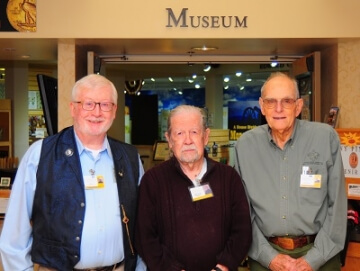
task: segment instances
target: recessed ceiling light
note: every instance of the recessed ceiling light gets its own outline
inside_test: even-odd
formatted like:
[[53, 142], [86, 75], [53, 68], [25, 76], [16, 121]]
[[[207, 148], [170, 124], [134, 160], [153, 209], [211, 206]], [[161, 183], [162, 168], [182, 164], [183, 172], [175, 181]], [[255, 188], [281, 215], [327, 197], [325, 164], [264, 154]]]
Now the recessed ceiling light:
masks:
[[219, 48], [215, 47], [209, 47], [205, 45], [201, 46], [203, 47], [195, 47], [191, 48], [194, 50], [201, 51], [207, 51], [216, 50]]

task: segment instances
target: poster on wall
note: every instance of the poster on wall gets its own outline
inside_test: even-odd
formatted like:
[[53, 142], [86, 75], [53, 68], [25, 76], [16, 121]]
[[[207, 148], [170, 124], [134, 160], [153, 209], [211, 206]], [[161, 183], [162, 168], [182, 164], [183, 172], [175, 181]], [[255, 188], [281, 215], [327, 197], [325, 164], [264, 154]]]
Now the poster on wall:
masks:
[[261, 111], [258, 100], [252, 101], [228, 101], [228, 128], [230, 132], [230, 140], [235, 141], [246, 131], [254, 128], [262, 124], [262, 116]]
[[0, 32], [36, 32], [36, 20], [37, 16], [36, 7], [36, 0], [7, 0], [3, 1], [0, 1]]
[[339, 135], [340, 142], [341, 146], [341, 152], [344, 169], [345, 177], [348, 178], [360, 178], [360, 165], [359, 161], [360, 151], [360, 129], [336, 129]]

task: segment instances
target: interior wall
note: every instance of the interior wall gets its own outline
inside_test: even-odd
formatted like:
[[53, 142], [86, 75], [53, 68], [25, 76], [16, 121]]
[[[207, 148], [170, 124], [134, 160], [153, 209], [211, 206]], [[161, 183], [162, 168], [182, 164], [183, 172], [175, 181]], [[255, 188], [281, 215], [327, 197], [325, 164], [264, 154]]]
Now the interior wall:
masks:
[[337, 72], [338, 80], [338, 94], [337, 98], [340, 109], [339, 120], [341, 128], [359, 128], [360, 126], [360, 108], [359, 104], [360, 96], [360, 41], [354, 41], [352, 42], [340, 42], [338, 46], [338, 68]]
[[[310, 0], [295, 1], [281, 0], [272, 1], [256, 0], [249, 1], [227, 0], [225, 4], [217, 4], [209, 5], [209, 0], [200, 0], [194, 1], [190, 0], [174, 1], [164, 0], [150, 1], [134, 0], [130, 1], [108, 0], [103, 3], [97, 0], [76, 1], [72, 0], [53, 1], [45, 0], [37, 0], [37, 31], [33, 33], [16, 33], [17, 38], [76, 38], [134, 38], [163, 38], [167, 39], [176, 38], [276, 38], [321, 38], [360, 37], [360, 29], [353, 24], [359, 19], [360, 1], [348, 0], [337, 1], [321, 0], [314, 1]], [[188, 8], [187, 16], [237, 16], [241, 19], [247, 15], [247, 28], [243, 29], [238, 27], [218, 28], [210, 26], [206, 28], [179, 27], [167, 27], [168, 21], [167, 8], [171, 8], [177, 16], [183, 8]], [[0, 37], [14, 37], [13, 33], [2, 32]]]
[[5, 65], [6, 71], [5, 84], [6, 94], [6, 98], [7, 98], [12, 100], [12, 128], [13, 152], [13, 156], [21, 158], [24, 154], [28, 148], [29, 144], [28, 111], [28, 64], [25, 62], [12, 62]]
[[[322, 90], [321, 95], [321, 115], [324, 119], [329, 112], [330, 106], [338, 106], [338, 99], [337, 95], [338, 91], [338, 46], [333, 46], [321, 51], [321, 86]], [[338, 121], [338, 125], [341, 125], [340, 121]]]

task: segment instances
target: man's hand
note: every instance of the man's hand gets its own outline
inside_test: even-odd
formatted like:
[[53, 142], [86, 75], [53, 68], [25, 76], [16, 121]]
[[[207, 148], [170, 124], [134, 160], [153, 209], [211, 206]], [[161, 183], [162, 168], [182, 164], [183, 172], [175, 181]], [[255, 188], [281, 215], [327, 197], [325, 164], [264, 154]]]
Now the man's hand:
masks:
[[212, 269], [212, 271], [216, 270], [214, 271], [216, 271], [220, 269], [222, 271], [229, 271], [229, 270], [226, 266], [219, 264], [217, 264], [215, 268], [217, 269]]
[[293, 258], [287, 255], [281, 254], [279, 254], [271, 261], [269, 266], [270, 270], [275, 271], [290, 271], [295, 270], [296, 259]]
[[311, 267], [305, 259], [301, 257], [301, 258], [296, 259], [296, 263], [294, 269], [291, 270], [302, 271], [312, 271], [312, 268]]
[[271, 262], [269, 268], [273, 271], [313, 271], [311, 267], [304, 258], [301, 258], [295, 259], [287, 255], [282, 254], [278, 254]]

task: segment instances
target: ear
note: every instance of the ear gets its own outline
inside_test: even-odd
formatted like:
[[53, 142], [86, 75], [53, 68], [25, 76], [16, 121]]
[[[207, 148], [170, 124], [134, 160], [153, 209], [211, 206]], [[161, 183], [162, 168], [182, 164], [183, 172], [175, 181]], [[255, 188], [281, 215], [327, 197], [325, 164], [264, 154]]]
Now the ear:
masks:
[[113, 115], [113, 119], [117, 118], [116, 117], [116, 113], [118, 108], [116, 104], [115, 104], [113, 108], [113, 112], [112, 110]]
[[70, 112], [72, 117], [74, 117], [75, 114], [74, 110], [75, 112], [75, 107], [73, 102], [70, 102]]
[[168, 143], [169, 147], [170, 150], [172, 146], [169, 133], [166, 131], [164, 134], [165, 137]]
[[296, 117], [299, 116], [302, 111], [303, 105], [304, 102], [302, 98], [300, 98], [296, 100]]
[[210, 132], [210, 128], [206, 128], [204, 134], [204, 146], [206, 146], [208, 144]]
[[259, 100], [259, 104], [261, 111], [262, 115], [266, 116], [265, 115], [263, 107], [263, 100], [260, 96]]

